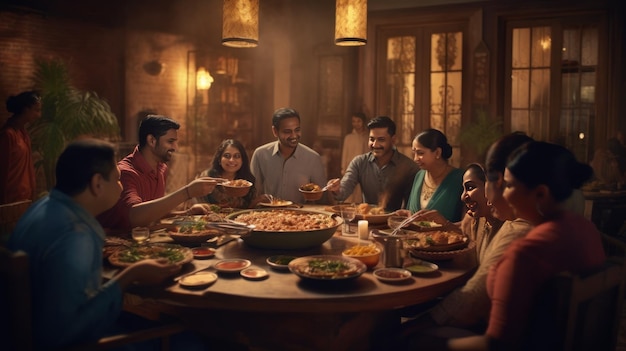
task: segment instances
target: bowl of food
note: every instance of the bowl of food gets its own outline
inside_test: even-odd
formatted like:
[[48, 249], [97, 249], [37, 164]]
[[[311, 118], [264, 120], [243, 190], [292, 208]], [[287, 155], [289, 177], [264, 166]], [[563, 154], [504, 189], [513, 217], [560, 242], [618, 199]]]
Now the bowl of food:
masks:
[[247, 244], [254, 247], [268, 249], [303, 249], [318, 246], [330, 239], [339, 227], [343, 224], [343, 220], [337, 215], [321, 211], [299, 209], [269, 208], [261, 208], [238, 211], [228, 215], [229, 219], [248, 225], [254, 225], [254, 229], [247, 235], [240, 238]]
[[373, 244], [368, 245], [359, 245], [348, 248], [343, 250], [342, 255], [346, 257], [357, 259], [362, 262], [370, 269], [374, 267], [378, 264], [380, 258], [381, 252], [380, 248]]
[[315, 201], [320, 199], [323, 195], [324, 191], [322, 187], [314, 183], [308, 183], [299, 187], [299, 190], [302, 194], [306, 202], [307, 201]]
[[235, 197], [242, 197], [246, 196], [249, 192], [253, 184], [245, 179], [237, 179], [228, 181], [218, 184], [223, 187], [225, 193], [230, 196]]

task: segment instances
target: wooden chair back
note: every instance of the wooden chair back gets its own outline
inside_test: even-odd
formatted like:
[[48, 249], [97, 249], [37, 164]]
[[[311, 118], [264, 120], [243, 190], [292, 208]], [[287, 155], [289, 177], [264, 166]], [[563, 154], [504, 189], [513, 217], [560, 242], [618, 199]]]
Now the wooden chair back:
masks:
[[566, 273], [561, 273], [550, 281], [540, 295], [529, 320], [529, 329], [524, 340], [526, 344], [524, 349], [535, 350], [606, 350], [614, 351], [616, 346], [623, 298], [624, 280], [624, 265], [608, 260], [605, 265], [589, 274], [577, 275]]
[[[32, 350], [33, 346], [32, 339], [32, 329], [31, 318], [32, 314], [30, 294], [30, 282], [28, 257], [25, 253], [21, 251], [13, 253], [0, 245], [0, 335], [2, 335], [3, 344], [8, 343], [8, 350], [23, 350], [27, 351]], [[6, 336], [1, 334], [6, 332]]]
[[[33, 351], [33, 334], [32, 321], [33, 313], [31, 303], [31, 290], [28, 255], [22, 251], [12, 252], [6, 248], [0, 246], [0, 339], [5, 350]], [[106, 350], [137, 342], [154, 339], [161, 339], [161, 350], [169, 350], [169, 337], [186, 329], [180, 324], [175, 322], [121, 334], [104, 337], [94, 342], [84, 343], [67, 348], [63, 351], [94, 350]]]
[[31, 204], [31, 200], [26, 200], [22, 201], [0, 205], [0, 245], [3, 245], [8, 239], [8, 237], [15, 227], [18, 221]]

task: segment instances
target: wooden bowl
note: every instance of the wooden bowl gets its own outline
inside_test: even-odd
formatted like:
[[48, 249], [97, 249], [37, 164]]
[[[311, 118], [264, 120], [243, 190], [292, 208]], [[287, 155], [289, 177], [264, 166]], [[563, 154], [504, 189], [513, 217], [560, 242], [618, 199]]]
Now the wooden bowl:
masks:
[[314, 201], [318, 200], [322, 198], [324, 192], [320, 190], [321, 191], [307, 191], [300, 189], [299, 190], [303, 196], [306, 201]]
[[220, 184], [223, 188], [226, 194], [232, 197], [242, 197], [246, 196], [249, 192], [253, 184], [251, 182], [241, 179], [237, 179], [237, 180], [225, 182]]

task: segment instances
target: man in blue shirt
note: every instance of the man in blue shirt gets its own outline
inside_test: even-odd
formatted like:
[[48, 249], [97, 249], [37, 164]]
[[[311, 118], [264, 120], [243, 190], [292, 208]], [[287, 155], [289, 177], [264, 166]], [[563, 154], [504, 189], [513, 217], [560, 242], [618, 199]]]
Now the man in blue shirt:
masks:
[[161, 260], [145, 260], [130, 266], [104, 285], [102, 283], [102, 252], [105, 235], [95, 216], [113, 206], [117, 201], [123, 188], [119, 181], [120, 173], [115, 162], [115, 150], [110, 143], [94, 140], [81, 140], [70, 144], [59, 157], [56, 169], [57, 184], [50, 194], [33, 204], [20, 220], [10, 238], [9, 248], [15, 251], [22, 250], [28, 254], [33, 287], [32, 291], [34, 344], [37, 349], [54, 349], [85, 341], [98, 339], [111, 330], [121, 312], [122, 304], [122, 291], [132, 283], [145, 285], [158, 284], [179, 271], [180, 267]]

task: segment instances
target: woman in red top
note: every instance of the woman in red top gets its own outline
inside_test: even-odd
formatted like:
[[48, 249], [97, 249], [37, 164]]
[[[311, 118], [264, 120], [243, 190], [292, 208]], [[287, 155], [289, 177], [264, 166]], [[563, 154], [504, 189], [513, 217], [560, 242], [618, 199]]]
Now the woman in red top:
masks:
[[[491, 267], [487, 280], [487, 289], [492, 303], [487, 331], [482, 335], [451, 339], [422, 340], [421, 346], [429, 350], [511, 350], [528, 349], [524, 334], [531, 312], [536, 303], [543, 284], [560, 272], [584, 273], [603, 264], [606, 258], [602, 245], [601, 237], [594, 224], [583, 217], [563, 208], [564, 201], [592, 175], [591, 167], [577, 161], [572, 153], [561, 146], [544, 142], [529, 142], [511, 154], [504, 175], [504, 197], [512, 208], [515, 216], [529, 221], [534, 227], [526, 236], [513, 242], [505, 252], [499, 262]], [[549, 345], [534, 345], [533, 349], [550, 349]]]
[[26, 125], [41, 117], [41, 98], [35, 91], [27, 91], [8, 98], [6, 104], [7, 109], [12, 115], [6, 122], [0, 131], [0, 203], [4, 204], [24, 200], [35, 200], [35, 172], [32, 158], [31, 141], [26, 129]]

